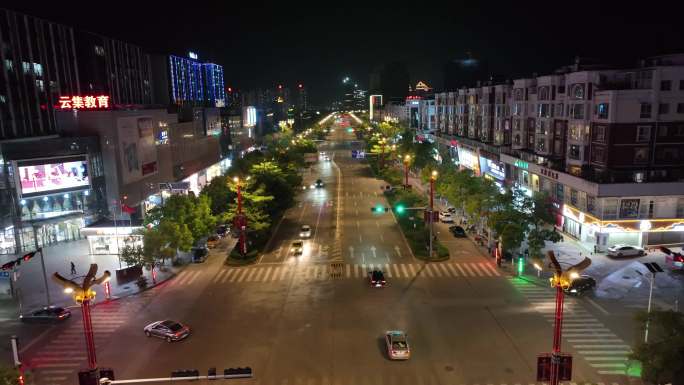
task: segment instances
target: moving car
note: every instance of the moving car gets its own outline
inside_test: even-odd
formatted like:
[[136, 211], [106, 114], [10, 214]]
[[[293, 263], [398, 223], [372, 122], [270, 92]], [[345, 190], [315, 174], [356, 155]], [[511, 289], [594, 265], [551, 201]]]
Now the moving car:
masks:
[[215, 248], [217, 245], [219, 241], [219, 236], [215, 235], [214, 236], [210, 236], [207, 240], [207, 248]]
[[325, 161], [329, 162], [330, 161], [330, 157], [326, 155], [325, 157], [324, 155], [324, 161]]
[[684, 255], [680, 252], [674, 251], [664, 246], [660, 246], [660, 251], [666, 254], [665, 261], [666, 259], [666, 265], [672, 269], [679, 270], [684, 270]]
[[220, 237], [224, 237], [230, 234], [230, 228], [228, 225], [224, 224], [222, 225], [218, 225], [216, 229], [216, 234]]
[[578, 295], [582, 295], [588, 291], [594, 290], [596, 286], [596, 281], [591, 277], [587, 275], [581, 275], [581, 276], [573, 280], [570, 285], [566, 290], [569, 294]]
[[301, 255], [303, 252], [303, 241], [294, 241], [293, 243], [292, 241], [291, 250], [292, 254], [297, 255]]
[[640, 247], [621, 244], [616, 244], [608, 249], [607, 256], [619, 257], [636, 256], [641, 256], [645, 255], [644, 249]]
[[321, 179], [317, 179], [315, 183], [315, 188], [323, 188], [324, 186], [324, 184], [322, 180]]
[[452, 207], [448, 207], [446, 211], [452, 214], [455, 214], [456, 212], [456, 208]]
[[402, 331], [387, 331], [385, 334], [385, 341], [388, 354], [388, 358], [392, 360], [405, 360], [409, 359], [410, 355], [410, 350], [408, 342], [406, 333]]
[[449, 231], [456, 237], [466, 237], [466, 233], [464, 229], [460, 226], [456, 225], [449, 227]]
[[34, 311], [31, 313], [19, 316], [20, 320], [24, 322], [53, 322], [65, 320], [71, 316], [71, 310], [59, 307], [50, 306]]
[[381, 270], [377, 269], [371, 271], [369, 271], [368, 274], [370, 285], [373, 287], [383, 287], [386, 285], [386, 281], [384, 275], [384, 274]]
[[165, 320], [161, 321], [157, 321], [144, 327], [144, 332], [147, 337], [153, 336], [165, 339], [167, 342], [178, 341], [187, 337], [190, 333], [190, 328], [187, 326], [175, 321], [169, 320]]
[[308, 225], [302, 225], [300, 229], [300, 233], [299, 234], [300, 238], [307, 238], [311, 237], [311, 227]]
[[453, 223], [454, 221], [454, 220], [451, 214], [447, 211], [443, 211], [439, 213], [439, 219], [441, 222], [448, 223]]

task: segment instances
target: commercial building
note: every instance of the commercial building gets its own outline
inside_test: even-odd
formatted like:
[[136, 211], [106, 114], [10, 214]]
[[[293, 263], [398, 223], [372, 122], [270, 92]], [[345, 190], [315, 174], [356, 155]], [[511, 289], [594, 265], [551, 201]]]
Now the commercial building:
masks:
[[545, 191], [554, 203], [557, 227], [591, 248], [602, 250], [619, 242], [642, 246], [684, 242], [684, 140], [684, 64], [684, 54], [647, 58], [634, 68], [611, 68], [594, 64], [586, 65], [579, 61], [552, 74], [521, 79], [502, 84], [486, 83], [436, 94], [435, 98], [440, 145], [447, 147], [459, 166], [473, 170], [475, 174], [490, 178], [499, 184], [522, 188], [530, 193]]

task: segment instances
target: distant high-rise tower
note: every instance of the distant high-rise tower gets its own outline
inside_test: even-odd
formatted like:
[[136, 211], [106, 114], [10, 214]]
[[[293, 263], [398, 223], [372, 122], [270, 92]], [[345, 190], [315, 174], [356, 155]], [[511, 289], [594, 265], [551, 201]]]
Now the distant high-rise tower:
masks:
[[204, 63], [203, 65], [205, 74], [206, 84], [206, 99], [210, 106], [223, 107], [226, 105], [226, 95], [224, 85], [224, 78], [223, 67], [219, 65], [211, 63]]
[[169, 55], [169, 68], [172, 102], [179, 105], [193, 105], [200, 106], [204, 104], [204, 76], [201, 63], [195, 60], [183, 57], [173, 55]]
[[303, 84], [299, 83], [301, 84], [298, 84], [298, 91], [297, 108], [301, 111], [307, 111], [308, 109], [308, 98], [307, 91]]

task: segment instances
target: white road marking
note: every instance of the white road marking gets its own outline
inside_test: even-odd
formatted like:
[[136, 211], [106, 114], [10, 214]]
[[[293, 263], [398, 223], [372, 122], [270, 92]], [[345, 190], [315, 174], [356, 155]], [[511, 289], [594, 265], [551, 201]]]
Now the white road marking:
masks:
[[411, 277], [415, 277], [416, 275], [416, 270], [414, 269], [413, 264], [408, 264], [408, 269], [410, 270], [411, 274], [410, 278]]
[[401, 268], [404, 274], [404, 276], [408, 278], [409, 276], [407, 271], [406, 266], [405, 264], [401, 264]]
[[392, 273], [389, 265], [387, 264], [385, 264], [385, 272], [389, 278], [392, 278]]
[[187, 281], [188, 286], [189, 285], [193, 282], [194, 282], [194, 281], [201, 273], [201, 271], [197, 271], [195, 275]]
[[474, 276], [475, 276], [473, 272], [469, 266], [467, 265], [469, 264], [463, 263], [463, 267], [467, 270], [469, 274], [467, 275]]
[[475, 263], [470, 263], [470, 264], [475, 272], [476, 270], [477, 275], [481, 277], [485, 275], [479, 270], [479, 269], [478, 265]]
[[228, 270], [220, 270], [215, 276], [213, 280], [213, 283], [217, 283], [220, 279], [226, 272]]
[[227, 270], [226, 274], [223, 277], [221, 281], [222, 284], [226, 282], [230, 275], [236, 271], [235, 269], [229, 269], [231, 270]]
[[448, 270], [447, 269], [445, 264], [440, 263], [438, 266], [443, 272], [445, 277], [449, 277], [451, 276]]
[[241, 273], [236, 274], [236, 276], [239, 276], [236, 282], [241, 282], [244, 280], [248, 273], [248, 271], [247, 269], [243, 269], [242, 268]]
[[359, 267], [359, 265], [358, 264], [354, 264], [354, 276], [355, 278], [359, 276], [359, 271], [358, 273]]
[[262, 274], [265, 270], [264, 268], [255, 268], [256, 272], [254, 277], [253, 280], [255, 282], [259, 282]]
[[283, 280], [285, 277], [288, 271], [289, 267], [283, 265], [280, 277], [280, 280]]
[[379, 234], [381, 242], [384, 242], [384, 238], [382, 234]]
[[434, 276], [429, 264], [424, 264], [423, 267], [422, 271], [429, 277], [434, 277]]
[[348, 263], [346, 266], [346, 277], [349, 278], [350, 278], [350, 273], [351, 267]]
[[466, 272], [465, 271], [460, 265], [459, 263], [455, 263], [453, 264], [461, 273], [461, 275], [466, 276], [467, 276]]
[[452, 264], [445, 264], [445, 265], [452, 273], [454, 277], [458, 277], [459, 275], [455, 269], [454, 268]]
[[273, 268], [271, 267], [267, 267], [262, 279], [264, 283], [265, 282], [268, 281], [269, 275], [270, 275]]

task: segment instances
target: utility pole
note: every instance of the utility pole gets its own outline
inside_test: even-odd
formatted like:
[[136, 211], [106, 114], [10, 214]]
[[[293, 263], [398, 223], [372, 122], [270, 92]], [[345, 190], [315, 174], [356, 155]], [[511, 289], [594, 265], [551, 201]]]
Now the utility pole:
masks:
[[405, 188], [409, 189], [408, 188], [409, 184], [408, 178], [409, 174], [409, 167], [411, 156], [408, 154], [404, 156], [404, 164], [405, 184]]
[[434, 183], [438, 175], [437, 171], [433, 170], [431, 174], [430, 181], [430, 201], [429, 224], [429, 258], [432, 258], [433, 250], [433, 234], [434, 212]]
[[51, 301], [48, 283], [47, 281], [47, 277], [45, 265], [44, 258], [43, 248], [41, 247], [37, 249], [40, 253], [40, 256], [42, 272], [44, 280], [44, 285], [46, 293], [46, 298], [48, 308], [50, 305], [51, 307]]
[[[242, 202], [241, 181], [239, 177], [234, 177], [233, 179], [236, 184], [237, 192], [237, 219], [236, 223], [238, 227], [240, 232], [239, 239], [239, 250], [244, 257], [247, 254], [246, 235], [246, 227], [247, 223], [246, 218], [242, 211]], [[250, 180], [250, 177], [247, 177], [246, 180]]]
[[650, 283], [649, 296], [647, 311], [647, 319], [645, 329], [644, 343], [648, 342], [649, 329], [650, 323], [650, 315], [652, 304], [652, 297], [653, 289], [656, 273], [664, 271], [655, 261], [650, 263], [643, 263], [651, 273], [651, 278], [649, 279]]

